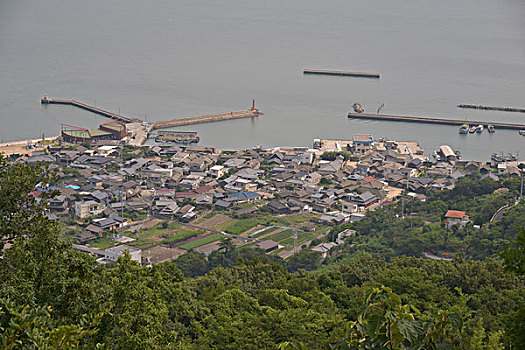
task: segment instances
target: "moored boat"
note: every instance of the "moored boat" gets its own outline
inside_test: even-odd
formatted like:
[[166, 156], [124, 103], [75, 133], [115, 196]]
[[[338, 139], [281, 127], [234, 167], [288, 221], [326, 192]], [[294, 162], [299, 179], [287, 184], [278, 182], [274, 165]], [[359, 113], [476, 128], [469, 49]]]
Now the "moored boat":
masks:
[[525, 129], [523, 130], [519, 130], [519, 134], [523, 136], [525, 136]]
[[480, 126], [479, 124], [476, 128], [476, 132], [478, 133], [482, 133], [484, 129], [484, 126], [480, 124]]
[[470, 126], [469, 131], [469, 133], [473, 133], [476, 132], [476, 126]]
[[468, 130], [468, 126], [467, 124], [463, 124], [463, 126], [462, 124], [459, 130], [459, 134], [467, 134]]
[[493, 125], [488, 125], [488, 126], [487, 128], [489, 133], [494, 133], [495, 131], [495, 129]]
[[352, 107], [353, 107], [354, 111], [357, 113], [362, 113], [364, 112], [364, 108], [358, 103], [354, 103]]

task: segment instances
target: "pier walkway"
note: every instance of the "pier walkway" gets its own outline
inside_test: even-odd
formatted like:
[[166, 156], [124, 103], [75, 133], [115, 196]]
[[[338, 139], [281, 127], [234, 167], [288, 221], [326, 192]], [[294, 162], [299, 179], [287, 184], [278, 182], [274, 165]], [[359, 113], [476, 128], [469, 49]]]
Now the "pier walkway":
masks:
[[368, 119], [392, 121], [410, 122], [419, 123], [441, 124], [446, 125], [461, 125], [465, 124], [476, 125], [492, 125], [496, 128], [501, 129], [509, 129], [520, 130], [525, 129], [525, 124], [520, 124], [497, 122], [484, 121], [462, 120], [449, 119], [433, 118], [409, 116], [405, 116], [383, 115], [376, 114], [356, 113], [350, 112], [348, 114], [348, 118], [363, 119]]
[[123, 116], [119, 114], [112, 113], [108, 111], [73, 100], [68, 100], [54, 99], [44, 96], [41, 100], [41, 104], [54, 104], [69, 105], [83, 109], [99, 115], [124, 123], [141, 122], [141, 119], [130, 118]]
[[149, 127], [148, 132], [159, 129], [198, 124], [229, 120], [235, 119], [255, 117], [264, 114], [256, 109], [251, 110], [242, 110], [231, 112], [222, 113], [207, 115], [178, 118], [170, 120], [164, 121], [158, 121], [149, 123]]

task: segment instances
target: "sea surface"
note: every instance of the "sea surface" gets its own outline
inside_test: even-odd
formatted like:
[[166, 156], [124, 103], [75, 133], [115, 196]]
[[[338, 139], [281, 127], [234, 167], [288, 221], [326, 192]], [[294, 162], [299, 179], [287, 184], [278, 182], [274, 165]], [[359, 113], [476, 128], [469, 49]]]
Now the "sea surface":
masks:
[[[370, 133], [376, 138], [418, 141], [428, 154], [443, 144], [459, 149], [465, 159], [488, 160], [493, 152], [517, 152], [525, 159], [525, 138], [516, 131], [497, 130], [493, 133], [458, 135], [458, 127], [379, 121], [353, 120], [346, 117], [354, 102], [360, 102], [367, 112], [373, 113], [384, 103], [381, 113], [463, 119], [525, 123], [525, 114], [458, 109], [456, 104], [466, 103], [525, 108], [525, 0], [441, 0], [437, 1], [347, 0], [322, 1], [300, 0], [241, 0], [219, 1], [197, 0], [72, 0], [0, 0], [0, 142], [59, 134], [61, 123], [93, 129], [106, 120], [85, 111], [65, 106], [40, 106], [40, 99], [45, 93], [53, 98], [74, 99], [126, 115], [150, 121], [250, 108], [253, 98], [264, 117], [190, 126], [183, 130], [198, 130], [202, 144], [229, 149], [278, 146], [311, 146], [314, 138], [350, 139], [355, 133]], [[302, 75], [303, 68], [380, 72], [381, 79]]]

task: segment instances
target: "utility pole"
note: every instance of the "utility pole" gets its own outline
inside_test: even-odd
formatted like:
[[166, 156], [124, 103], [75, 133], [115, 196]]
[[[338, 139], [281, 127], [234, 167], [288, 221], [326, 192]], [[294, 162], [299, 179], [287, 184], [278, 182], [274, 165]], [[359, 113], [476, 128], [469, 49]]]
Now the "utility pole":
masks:
[[523, 179], [524, 175], [525, 165], [524, 163], [522, 163], [518, 165], [518, 167], [520, 170], [521, 178], [520, 195], [520, 201], [522, 200], [523, 196]]

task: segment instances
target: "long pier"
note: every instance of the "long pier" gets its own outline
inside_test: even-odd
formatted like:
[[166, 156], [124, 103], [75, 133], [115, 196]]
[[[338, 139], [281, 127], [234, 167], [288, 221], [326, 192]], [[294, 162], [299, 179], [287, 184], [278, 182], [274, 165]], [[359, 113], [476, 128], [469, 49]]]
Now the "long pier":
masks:
[[304, 69], [303, 74], [327, 75], [338, 76], [364, 77], [365, 78], [375, 78], [379, 79], [380, 77], [380, 73], [360, 72], [339, 71], [333, 70], [326, 70], [308, 69]]
[[231, 112], [222, 113], [207, 115], [178, 118], [170, 120], [164, 121], [158, 121], [149, 123], [148, 133], [154, 130], [175, 127], [213, 122], [236, 119], [247, 118], [263, 115], [263, 113], [256, 109], [252, 109], [250, 110], [242, 110]]
[[383, 115], [373, 114], [357, 113], [349, 112], [347, 118], [380, 120], [393, 121], [407, 122], [420, 123], [439, 124], [446, 125], [461, 125], [465, 124], [476, 125], [492, 125], [496, 128], [502, 129], [506, 129], [521, 130], [525, 129], [525, 124], [521, 124], [507, 123], [496, 122], [465, 120], [446, 119], [408, 116]]
[[92, 106], [86, 104], [75, 100], [68, 100], [54, 99], [47, 97], [49, 96], [44, 96], [41, 100], [41, 104], [54, 104], [69, 105], [80, 108], [105, 117], [124, 123], [141, 122], [141, 120], [133, 118], [129, 118], [118, 114], [112, 113], [108, 111]]
[[461, 104], [456, 107], [462, 108], [473, 109], [492, 110], [497, 111], [516, 112], [525, 113], [525, 109], [521, 108], [507, 107], [485, 106], [481, 105]]

